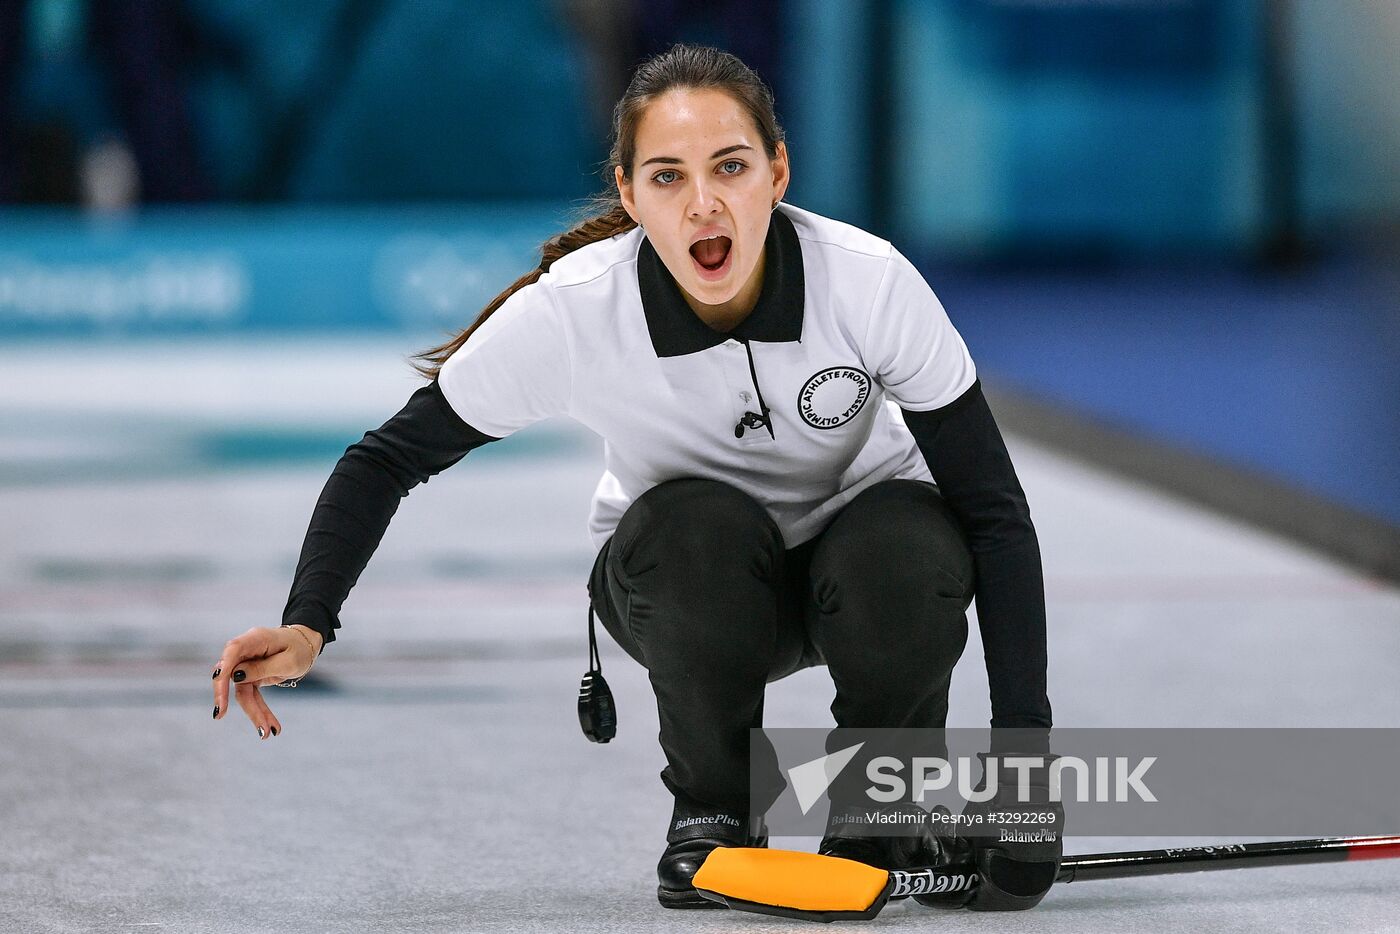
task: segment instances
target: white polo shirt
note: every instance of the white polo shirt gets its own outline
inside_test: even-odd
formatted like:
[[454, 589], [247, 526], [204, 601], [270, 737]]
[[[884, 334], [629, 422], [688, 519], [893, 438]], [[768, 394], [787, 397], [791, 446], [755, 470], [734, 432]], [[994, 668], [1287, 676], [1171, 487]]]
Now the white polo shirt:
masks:
[[755, 310], [731, 333], [714, 332], [686, 304], [678, 286], [640, 228], [585, 246], [557, 260], [539, 280], [512, 295], [443, 366], [438, 378], [444, 395], [461, 419], [484, 434], [500, 438], [548, 416], [568, 415], [604, 437], [606, 468], [594, 495], [588, 529], [595, 548], [603, 546], [631, 502], [658, 483], [686, 477], [721, 479], [754, 497], [773, 516], [789, 549], [815, 536], [861, 489], [888, 478], [932, 479], [898, 408], [925, 412], [950, 404], [973, 385], [977, 373], [965, 345], [922, 275], [888, 242], [850, 225], [781, 203], [773, 213], [765, 246], [765, 278]]

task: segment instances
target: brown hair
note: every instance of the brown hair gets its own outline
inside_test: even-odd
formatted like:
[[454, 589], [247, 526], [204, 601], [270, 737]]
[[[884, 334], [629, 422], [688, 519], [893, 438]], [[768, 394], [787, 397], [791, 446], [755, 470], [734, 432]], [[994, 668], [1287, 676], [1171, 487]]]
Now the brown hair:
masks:
[[583, 205], [584, 219], [541, 245], [541, 262], [493, 299], [470, 325], [442, 344], [413, 356], [415, 370], [435, 380], [444, 362], [469, 339], [472, 333], [518, 290], [538, 280], [558, 258], [589, 244], [633, 229], [636, 225], [623, 206], [612, 166], [621, 165], [625, 179], [631, 180], [638, 124], [649, 103], [672, 89], [718, 89], [728, 94], [750, 114], [759, 132], [769, 160], [777, 158], [777, 143], [784, 140], [784, 131], [776, 120], [772, 93], [759, 76], [734, 55], [714, 48], [679, 44], [639, 65], [613, 111], [611, 152], [604, 168], [605, 190]]

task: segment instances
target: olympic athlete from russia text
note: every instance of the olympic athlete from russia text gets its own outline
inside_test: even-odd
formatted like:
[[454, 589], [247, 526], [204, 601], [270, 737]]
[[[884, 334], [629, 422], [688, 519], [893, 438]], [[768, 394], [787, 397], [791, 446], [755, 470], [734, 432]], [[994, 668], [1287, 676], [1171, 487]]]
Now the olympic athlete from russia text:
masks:
[[[861, 229], [784, 202], [792, 168], [769, 88], [736, 57], [714, 49], [681, 45], [640, 65], [616, 108], [606, 190], [587, 219], [544, 244], [541, 262], [488, 305], [468, 329], [419, 357], [426, 382], [390, 420], [345, 451], [314, 509], [280, 627], [257, 627], [228, 642], [214, 670], [215, 720], [227, 715], [229, 687], [263, 738], [282, 729], [259, 689], [302, 678], [340, 626], [339, 610], [406, 493], [472, 451], [549, 416], [568, 415], [605, 439], [605, 469], [593, 497], [588, 531], [597, 555], [587, 586], [593, 609], [612, 638], [648, 672], [659, 710], [663, 782], [675, 801], [658, 869], [657, 899], [669, 908], [714, 907], [694, 890], [691, 877], [715, 846], [766, 846], [765, 802], [749, 800], [749, 729], [761, 726], [765, 685], [807, 667], [826, 666], [836, 688], [831, 711], [840, 727], [943, 728], [951, 674], [967, 640], [966, 608], [976, 598], [995, 728], [1015, 728], [1016, 743], [994, 740], [990, 756], [1048, 754], [1045, 611], [1039, 548], [1026, 501], [965, 345], [926, 280], [892, 244]], [[927, 906], [1017, 909], [1037, 905], [1054, 880], [1062, 853], [1059, 831], [1035, 841], [940, 834], [930, 821], [917, 837], [864, 836], [852, 814], [873, 809], [855, 762], [832, 784], [831, 818], [819, 851], [891, 869], [972, 860], [981, 880], [975, 891], [914, 896]], [[986, 813], [1016, 815], [999, 788]], [[918, 805], [902, 801], [879, 805], [893, 813]]]

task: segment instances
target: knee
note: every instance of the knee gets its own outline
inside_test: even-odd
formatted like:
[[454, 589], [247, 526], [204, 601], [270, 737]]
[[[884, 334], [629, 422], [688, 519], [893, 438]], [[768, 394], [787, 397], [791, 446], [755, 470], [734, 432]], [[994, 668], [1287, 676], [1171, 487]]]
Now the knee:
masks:
[[892, 480], [876, 484], [861, 493], [846, 506], [825, 530], [812, 557], [811, 576], [816, 604], [825, 611], [835, 611], [843, 603], [899, 608], [930, 602], [956, 605], [959, 614], [970, 603], [974, 585], [974, 566], [965, 534], [935, 488], [920, 481]]
[[728, 569], [753, 571], [766, 579], [772, 575], [784, 549], [780, 530], [764, 508], [749, 495], [725, 483], [710, 479], [684, 478], [661, 483], [638, 497], [625, 513], [617, 529], [621, 557], [625, 564], [648, 566], [663, 563], [675, 567], [721, 574]]

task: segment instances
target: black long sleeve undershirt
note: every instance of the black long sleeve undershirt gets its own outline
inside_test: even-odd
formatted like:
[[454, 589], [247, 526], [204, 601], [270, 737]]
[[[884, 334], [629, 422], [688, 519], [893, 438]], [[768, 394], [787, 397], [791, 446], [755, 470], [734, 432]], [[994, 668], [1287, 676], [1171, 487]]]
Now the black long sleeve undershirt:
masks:
[[[904, 410], [904, 418], [942, 494], [969, 536], [976, 577], [975, 597], [990, 689], [993, 729], [1018, 728], [1035, 737], [1051, 726], [1051, 709], [1046, 690], [1046, 624], [1043, 577], [1038, 541], [1025, 496], [978, 379], [961, 397], [943, 408], [926, 412]], [[1012, 742], [1025, 752], [1041, 751], [1028, 748], [1024, 733]]]
[[[948, 407], [928, 412], [904, 411], [905, 420], [945, 499], [969, 535], [976, 576], [976, 600], [991, 694], [993, 728], [1049, 728], [1052, 713], [1046, 693], [1046, 643], [1043, 580], [1038, 543], [1022, 488], [978, 381]], [[401, 411], [346, 450], [325, 485], [313, 512], [283, 616], [283, 625], [303, 624], [321, 633], [324, 643], [334, 642], [340, 608], [377, 547], [401, 500], [413, 487], [460, 461], [470, 450], [498, 439], [475, 430], [454, 412], [435, 381], [415, 391]], [[1021, 740], [1020, 751], [1033, 751]]]
[[323, 635], [323, 645], [334, 640], [341, 607], [378, 545], [401, 500], [415, 486], [460, 461], [470, 450], [498, 439], [475, 430], [457, 415], [442, 393], [436, 380], [414, 392], [401, 411], [345, 451], [324, 487], [311, 517], [281, 625], [303, 624]]

